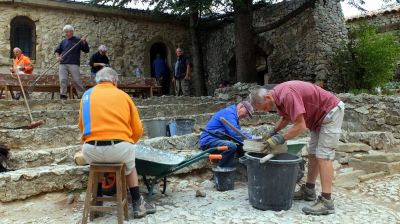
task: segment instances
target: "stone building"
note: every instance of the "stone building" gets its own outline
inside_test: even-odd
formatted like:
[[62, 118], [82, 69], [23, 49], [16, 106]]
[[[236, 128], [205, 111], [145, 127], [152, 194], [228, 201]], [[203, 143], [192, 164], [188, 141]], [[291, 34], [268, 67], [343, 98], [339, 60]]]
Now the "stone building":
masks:
[[181, 21], [172, 16], [164, 15], [154, 15], [150, 13], [138, 10], [118, 10], [109, 8], [95, 7], [79, 3], [63, 1], [39, 0], [24, 0], [18, 1], [0, 0], [0, 27], [2, 31], [0, 35], [0, 63], [3, 73], [8, 68], [13, 47], [18, 46], [34, 60], [34, 67], [38, 70], [47, 68], [55, 62], [54, 50], [62, 39], [63, 35], [62, 27], [66, 24], [72, 24], [75, 29], [75, 35], [80, 36], [88, 34], [88, 42], [91, 48], [90, 53], [81, 55], [81, 69], [83, 74], [89, 74], [89, 68], [88, 64], [91, 54], [97, 51], [99, 45], [104, 44], [109, 48], [108, 55], [114, 68], [124, 75], [131, 75], [135, 65], [143, 69], [145, 74], [150, 74], [150, 62], [156, 52], [160, 52], [170, 65], [175, 59], [175, 47], [180, 46], [184, 48], [188, 48], [190, 41], [189, 33], [185, 21]]
[[[123, 75], [131, 75], [135, 65], [143, 69], [146, 76], [151, 75], [151, 61], [154, 57], [155, 53], [160, 52], [166, 59], [171, 69], [175, 58], [175, 47], [180, 46], [190, 55], [191, 42], [187, 18], [180, 18], [166, 14], [156, 15], [146, 11], [134, 10], [119, 10], [105, 7], [91, 6], [81, 3], [65, 1], [41, 0], [0, 0], [0, 26], [3, 31], [0, 35], [0, 71], [6, 72], [10, 62], [12, 47], [19, 46], [28, 55], [34, 58], [35, 74], [55, 63], [53, 51], [62, 39], [62, 27], [66, 24], [72, 24], [75, 28], [76, 35], [89, 34], [89, 44], [91, 49], [89, 54], [82, 54], [81, 63], [81, 69], [84, 74], [89, 74], [88, 60], [91, 54], [95, 52], [100, 44], [108, 45], [112, 66]], [[341, 42], [347, 38], [347, 32], [339, 1], [335, 0], [318, 0], [315, 8], [308, 9], [278, 28], [258, 35], [256, 43], [257, 65], [258, 75], [257, 79], [260, 84], [267, 83], [276, 83], [293, 79], [312, 81], [323, 80], [328, 89], [341, 89], [340, 80], [332, 64], [332, 57]], [[236, 81], [233, 22], [227, 22], [218, 25], [204, 24], [201, 34], [204, 62], [204, 70], [208, 78], [207, 85], [210, 95], [219, 81], [224, 80]], [[301, 5], [305, 0], [287, 1], [257, 9], [254, 13], [254, 26], [260, 26], [268, 24], [281, 18]]]

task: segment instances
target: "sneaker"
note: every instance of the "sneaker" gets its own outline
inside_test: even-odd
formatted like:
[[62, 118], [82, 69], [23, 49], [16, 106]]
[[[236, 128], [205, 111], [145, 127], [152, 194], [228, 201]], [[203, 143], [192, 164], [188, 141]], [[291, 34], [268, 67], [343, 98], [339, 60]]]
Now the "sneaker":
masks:
[[146, 203], [142, 195], [139, 200], [135, 202], [133, 202], [133, 206], [134, 218], [141, 218], [145, 216], [147, 215], [145, 214], [154, 214], [156, 211], [155, 207], [153, 205]]
[[320, 196], [318, 196], [318, 198], [316, 202], [311, 206], [307, 206], [302, 209], [303, 212], [308, 215], [308, 214], [315, 215], [323, 215], [334, 214], [335, 212], [334, 207], [333, 200], [329, 200], [324, 198]]
[[314, 201], [316, 200], [316, 193], [315, 189], [313, 189], [307, 188], [305, 184], [303, 184], [300, 189], [299, 191], [294, 192], [294, 198], [292, 199], [297, 200]]

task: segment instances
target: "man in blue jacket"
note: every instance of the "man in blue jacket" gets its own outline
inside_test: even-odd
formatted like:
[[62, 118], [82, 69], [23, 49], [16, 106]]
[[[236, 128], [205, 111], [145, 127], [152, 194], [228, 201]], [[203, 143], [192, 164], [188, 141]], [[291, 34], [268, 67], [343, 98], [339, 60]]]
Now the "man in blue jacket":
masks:
[[[235, 127], [240, 130], [240, 126], [239, 119], [241, 119], [251, 115], [253, 112], [253, 108], [248, 101], [243, 101], [236, 105], [232, 105], [226, 108], [221, 110], [214, 115], [207, 124], [205, 129], [213, 133], [215, 133], [217, 130], [227, 134], [241, 141], [245, 140], [235, 132], [227, 125], [220, 121], [220, 118], [223, 117], [230, 123]], [[228, 146], [228, 150], [222, 152], [222, 158], [218, 165], [221, 167], [230, 167], [234, 166], [233, 161], [237, 147], [236, 143], [230, 141], [224, 140], [219, 139], [212, 136], [205, 132], [203, 132], [200, 137], [200, 148], [203, 150], [210, 148], [221, 146]], [[242, 131], [242, 133], [251, 139], [253, 136], [246, 132]]]
[[[70, 25], [65, 25], [63, 29], [65, 35], [65, 39], [61, 41], [61, 42], [55, 51], [56, 59], [58, 61], [60, 61], [59, 69], [60, 91], [60, 99], [67, 99], [68, 83], [68, 74], [71, 74], [73, 82], [77, 92], [79, 99], [85, 90], [85, 89], [81, 80], [80, 75], [80, 52], [89, 53], [89, 46], [85, 36], [80, 39], [74, 35], [74, 28]], [[64, 55], [68, 50], [72, 49], [68, 54], [64, 56]], [[74, 49], [73, 46], [79, 42], [81, 41]]]

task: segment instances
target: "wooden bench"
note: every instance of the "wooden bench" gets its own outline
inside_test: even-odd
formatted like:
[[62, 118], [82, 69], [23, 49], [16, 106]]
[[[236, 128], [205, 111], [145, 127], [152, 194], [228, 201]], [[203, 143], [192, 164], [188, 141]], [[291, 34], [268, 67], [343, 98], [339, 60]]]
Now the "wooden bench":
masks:
[[[161, 93], [161, 86], [158, 86], [156, 80], [152, 78], [120, 77], [118, 83], [118, 87], [128, 93], [129, 95], [139, 97], [145, 98], [154, 96], [155, 93]], [[43, 92], [52, 93], [52, 100], [54, 97], [54, 93], [58, 93], [60, 88], [59, 84], [59, 80], [57, 75], [45, 75], [37, 82], [32, 91], [35, 92]], [[21, 91], [18, 81], [16, 77], [10, 74], [0, 74], [0, 100], [6, 92], [9, 92], [12, 98], [14, 98], [14, 91]], [[34, 82], [38, 75], [21, 75], [21, 81], [23, 85], [24, 89], [28, 89]], [[82, 82], [86, 89], [93, 87], [96, 84], [94, 79], [90, 76], [86, 75], [82, 75], [81, 78]], [[69, 96], [72, 100], [76, 95], [76, 91], [71, 79], [70, 79], [68, 84]]]

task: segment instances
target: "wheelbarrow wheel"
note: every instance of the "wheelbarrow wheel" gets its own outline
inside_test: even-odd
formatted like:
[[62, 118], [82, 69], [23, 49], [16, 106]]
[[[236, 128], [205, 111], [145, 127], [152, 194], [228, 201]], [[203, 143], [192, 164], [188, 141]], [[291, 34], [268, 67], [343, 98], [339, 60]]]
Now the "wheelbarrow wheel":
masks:
[[151, 188], [150, 184], [145, 175], [141, 176], [143, 177], [144, 184], [146, 185], [148, 192], [150, 192]]
[[164, 177], [163, 180], [163, 187], [162, 194], [165, 194], [167, 186], [167, 177]]
[[104, 175], [104, 179], [102, 181], [102, 190], [104, 195], [112, 196], [113, 195], [116, 193], [116, 179], [114, 174], [112, 173], [105, 173]]

